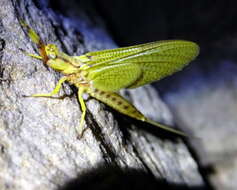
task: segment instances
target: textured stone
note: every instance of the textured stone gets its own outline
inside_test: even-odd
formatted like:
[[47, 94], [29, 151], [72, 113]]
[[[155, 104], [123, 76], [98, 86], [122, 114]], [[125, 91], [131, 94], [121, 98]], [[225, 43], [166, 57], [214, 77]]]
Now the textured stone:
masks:
[[[232, 190], [237, 189], [237, 171], [236, 167], [237, 151], [237, 127], [236, 129], [237, 119], [236, 115], [237, 111], [237, 103], [236, 99], [237, 95], [237, 76], [236, 78], [237, 67], [236, 63], [232, 61], [222, 60], [209, 60], [209, 62], [205, 62], [194, 65], [178, 76], [177, 75], [174, 83], [172, 80], [166, 82], [165, 87], [169, 82], [168, 90], [164, 92], [164, 98], [170, 106], [175, 116], [175, 119], [180, 126], [183, 126], [184, 130], [192, 131], [196, 136], [200, 137], [200, 139], [191, 139], [192, 149], [196, 152], [201, 163], [202, 168], [212, 168], [213, 172], [209, 174], [213, 186], [220, 190], [225, 189]], [[202, 67], [205, 63], [206, 67]]]
[[[89, 172], [95, 173], [106, 167], [115, 166], [125, 171], [133, 169], [144, 172], [150, 178], [164, 180], [168, 185], [187, 187], [205, 187], [205, 184], [198, 170], [198, 166], [181, 139], [172, 140], [168, 138], [161, 138], [145, 128], [149, 127], [156, 131], [155, 127], [143, 124], [121, 115], [94, 99], [88, 97], [86, 102], [88, 109], [86, 123], [87, 128], [82, 139], [78, 139], [76, 129], [78, 125], [81, 111], [73, 88], [65, 84], [59, 95], [69, 95], [63, 99], [41, 98], [25, 98], [24, 95], [51, 91], [60, 77], [58, 73], [47, 68], [40, 62], [22, 54], [19, 48], [31, 53], [35, 51], [31, 42], [21, 29], [18, 19], [22, 18], [34, 28], [47, 43], [55, 43], [65, 52], [76, 55], [89, 51], [114, 47], [115, 45], [102, 26], [90, 21], [90, 17], [82, 12], [83, 17], [79, 17], [75, 20], [61, 16], [48, 8], [36, 5], [30, 0], [13, 1], [3, 0], [0, 8], [1, 30], [1, 37], [5, 44], [1, 51], [0, 70], [1, 79], [0, 86], [0, 189], [16, 190], [47, 189], [58, 189], [77, 177], [79, 182], [81, 176]], [[172, 117], [168, 109], [151, 87], [146, 87], [125, 93], [136, 106], [148, 116], [172, 125]]]

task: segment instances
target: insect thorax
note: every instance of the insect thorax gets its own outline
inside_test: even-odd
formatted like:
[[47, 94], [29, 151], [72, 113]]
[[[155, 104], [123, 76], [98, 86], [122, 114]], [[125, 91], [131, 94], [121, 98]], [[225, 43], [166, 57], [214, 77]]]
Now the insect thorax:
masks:
[[87, 73], [86, 71], [79, 71], [79, 72], [71, 74], [67, 76], [68, 78], [68, 82], [69, 82], [74, 85], [78, 87], [87, 85], [90, 85], [90, 81], [86, 79]]

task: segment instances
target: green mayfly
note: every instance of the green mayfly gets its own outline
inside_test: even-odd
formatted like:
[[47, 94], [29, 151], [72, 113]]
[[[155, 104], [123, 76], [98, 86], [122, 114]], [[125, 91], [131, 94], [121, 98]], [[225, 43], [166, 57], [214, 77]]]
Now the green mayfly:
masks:
[[91, 52], [85, 54], [80, 56], [70, 56], [60, 51], [56, 45], [52, 44], [44, 44], [42, 40], [33, 29], [32, 29], [23, 21], [21, 21], [21, 25], [25, 28], [29, 37], [37, 46], [40, 55], [25, 53], [32, 57], [43, 61], [43, 63], [64, 75], [58, 82], [55, 88], [51, 93], [45, 94], [35, 94], [30, 97], [52, 97], [58, 93], [62, 85], [66, 81], [74, 85], [78, 88], [78, 99], [81, 105], [82, 113], [79, 128], [79, 135], [82, 135], [83, 131], [83, 124], [85, 120], [86, 110], [86, 105], [83, 99], [82, 95], [86, 93], [116, 110], [121, 113], [138, 120], [146, 122], [166, 130], [183, 136], [188, 136], [182, 132], [165, 125], [158, 123], [147, 118], [130, 103], [116, 92], [123, 88], [136, 88], [154, 81], [159, 80], [180, 70], [198, 56], [199, 52], [199, 46], [194, 42], [182, 40], [174, 40], [160, 41], [127, 47]]

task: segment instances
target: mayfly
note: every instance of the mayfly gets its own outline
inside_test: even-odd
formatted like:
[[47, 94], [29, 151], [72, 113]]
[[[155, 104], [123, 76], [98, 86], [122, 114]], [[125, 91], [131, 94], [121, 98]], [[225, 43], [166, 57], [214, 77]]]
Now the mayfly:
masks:
[[83, 99], [82, 94], [86, 93], [116, 110], [121, 113], [141, 121], [146, 122], [171, 132], [184, 136], [187, 134], [165, 125], [158, 123], [147, 118], [130, 103], [116, 92], [123, 88], [133, 89], [154, 81], [159, 80], [180, 70], [196, 57], [199, 52], [199, 46], [193, 42], [181, 40], [174, 40], [160, 41], [127, 47], [91, 52], [85, 54], [80, 56], [70, 56], [60, 51], [56, 45], [52, 44], [45, 44], [35, 31], [28, 26], [24, 21], [21, 21], [21, 25], [25, 28], [29, 37], [37, 46], [40, 55], [25, 53], [32, 57], [43, 61], [43, 63], [57, 71], [61, 72], [64, 76], [60, 79], [51, 93], [45, 94], [35, 94], [30, 97], [52, 97], [58, 93], [62, 85], [66, 81], [74, 85], [78, 88], [78, 99], [81, 106], [82, 112], [80, 123], [78, 131], [81, 136], [83, 132], [83, 124], [85, 121], [86, 109], [86, 105]]

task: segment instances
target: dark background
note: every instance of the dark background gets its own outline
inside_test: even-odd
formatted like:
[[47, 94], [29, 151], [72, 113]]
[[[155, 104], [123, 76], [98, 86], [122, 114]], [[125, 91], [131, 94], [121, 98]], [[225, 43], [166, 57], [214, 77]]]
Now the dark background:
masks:
[[235, 48], [236, 34], [237, 30], [235, 17], [237, 19], [236, 1], [221, 1], [207, 0], [203, 1], [173, 0], [121, 0], [117, 1], [99, 0], [69, 0], [65, 1], [59, 0], [49, 0], [49, 6], [66, 16], [70, 16], [75, 17], [80, 14], [80, 8], [87, 9], [88, 13], [92, 15], [94, 10], [101, 15], [105, 23], [108, 30], [116, 42], [120, 46], [125, 46], [148, 42], [157, 40], [172, 39], [183, 39], [195, 41], [201, 46], [201, 56], [214, 57], [221, 56], [236, 58], [234, 48]]
[[[124, 0], [115, 1], [107, 0], [48, 0], [48, 6], [58, 13], [67, 17], [76, 18], [81, 15], [81, 9], [86, 10], [87, 16], [91, 15], [94, 20], [93, 14], [101, 16], [103, 23], [102, 23], [118, 46], [128, 46], [157, 40], [178, 39], [190, 40], [199, 44], [200, 48], [200, 54], [196, 61], [192, 62], [189, 66], [182, 71], [162, 80], [155, 85], [163, 97], [171, 91], [183, 88], [191, 88], [205, 76], [209, 79], [204, 78], [204, 83], [209, 83], [209, 80], [213, 81], [233, 80], [228, 77], [234, 74], [233, 71], [230, 75], [229, 70], [235, 71], [229, 64], [220, 63], [220, 61], [227, 60], [230, 62], [236, 62], [237, 58], [236, 50], [237, 48], [237, 26], [236, 22], [237, 14], [236, 1], [232, 0], [210, 0], [200, 1], [178, 0]], [[185, 83], [186, 79], [190, 81], [188, 84]], [[228, 70], [227, 72], [222, 72], [222, 70]]]

